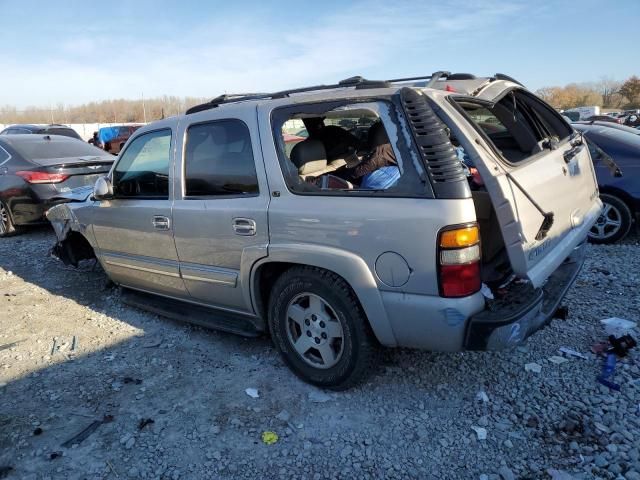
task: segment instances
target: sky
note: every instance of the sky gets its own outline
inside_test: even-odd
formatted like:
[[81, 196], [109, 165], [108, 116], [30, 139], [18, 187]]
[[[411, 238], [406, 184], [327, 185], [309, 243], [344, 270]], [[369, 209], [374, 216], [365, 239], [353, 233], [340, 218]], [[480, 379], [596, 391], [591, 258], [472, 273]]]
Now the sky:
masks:
[[0, 49], [0, 105], [28, 106], [77, 105], [90, 101], [117, 98], [137, 99], [164, 95], [214, 97], [222, 93], [263, 92], [338, 81], [358, 74], [374, 80], [423, 75], [439, 70], [489, 75], [499, 72], [513, 76], [531, 89], [574, 82], [596, 81], [605, 76], [620, 80], [640, 74], [638, 39], [640, 19], [640, 0], [588, 0], [572, 1], [490, 0], [336, 1], [332, 0], [283, 2], [191, 0], [173, 1], [69, 0], [61, 2], [0, 0]]

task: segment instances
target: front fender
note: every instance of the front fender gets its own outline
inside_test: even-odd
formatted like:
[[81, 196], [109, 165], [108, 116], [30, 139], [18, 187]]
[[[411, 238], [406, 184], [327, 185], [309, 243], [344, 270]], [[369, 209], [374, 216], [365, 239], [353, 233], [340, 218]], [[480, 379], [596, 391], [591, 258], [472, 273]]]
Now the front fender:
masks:
[[270, 244], [268, 248], [268, 256], [257, 261], [251, 270], [252, 300], [255, 309], [259, 292], [254, 291], [256, 287], [255, 276], [260, 267], [271, 262], [289, 263], [316, 267], [331, 271], [340, 276], [351, 286], [362, 306], [374, 333], [381, 344], [387, 346], [396, 346], [397, 342], [387, 315], [378, 286], [372, 273], [364, 260], [353, 253], [330, 247], [315, 245], [285, 244], [276, 245]]

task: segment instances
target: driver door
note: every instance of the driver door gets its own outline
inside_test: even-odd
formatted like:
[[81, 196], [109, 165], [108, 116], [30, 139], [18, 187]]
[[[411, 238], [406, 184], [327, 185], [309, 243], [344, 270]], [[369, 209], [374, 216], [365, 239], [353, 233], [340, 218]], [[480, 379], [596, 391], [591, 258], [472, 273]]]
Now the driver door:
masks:
[[94, 212], [93, 230], [100, 250], [101, 263], [113, 281], [127, 287], [177, 297], [186, 297], [184, 283], [180, 276], [177, 254], [174, 242], [170, 184], [173, 131], [171, 127], [141, 134], [131, 141], [119, 158], [112, 172], [113, 199], [97, 202]]

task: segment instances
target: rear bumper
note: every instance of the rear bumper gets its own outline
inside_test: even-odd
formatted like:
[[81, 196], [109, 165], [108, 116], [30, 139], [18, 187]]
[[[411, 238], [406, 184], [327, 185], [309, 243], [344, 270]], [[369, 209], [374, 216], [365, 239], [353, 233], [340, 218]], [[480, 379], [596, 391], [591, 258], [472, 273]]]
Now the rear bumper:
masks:
[[[467, 329], [465, 337], [464, 348], [468, 350], [497, 350], [509, 348], [516, 346], [529, 336], [549, 323], [556, 309], [577, 277], [584, 262], [586, 253], [586, 245], [583, 243], [574, 249], [573, 253], [551, 274], [547, 281], [541, 288], [535, 289], [529, 285], [524, 286], [504, 300], [495, 302], [488, 308], [472, 316], [467, 323]], [[518, 298], [519, 303], [512, 302], [514, 294]]]

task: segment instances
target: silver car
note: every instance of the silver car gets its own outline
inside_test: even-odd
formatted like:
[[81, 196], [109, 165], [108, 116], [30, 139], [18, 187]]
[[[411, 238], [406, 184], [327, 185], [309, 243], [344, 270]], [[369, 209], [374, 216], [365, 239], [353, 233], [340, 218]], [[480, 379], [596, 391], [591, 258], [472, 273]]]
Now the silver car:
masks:
[[336, 84], [266, 94], [222, 96], [178, 116], [149, 124], [134, 132], [107, 177], [99, 179], [92, 191], [73, 191], [74, 202], [54, 207], [47, 214], [59, 237], [54, 253], [69, 265], [95, 256], [129, 303], [172, 317], [248, 336], [269, 332], [284, 360], [302, 379], [324, 388], [345, 389], [363, 378], [374, 366], [380, 346], [446, 351], [503, 349], [515, 346], [548, 322], [583, 264], [584, 241], [601, 208], [592, 162], [583, 140], [554, 110], [508, 76], [482, 77], [440, 72], [423, 78], [371, 81], [356, 76]]

